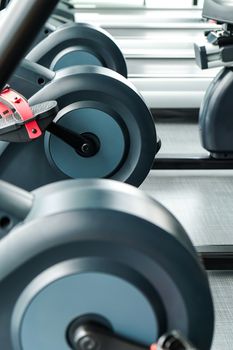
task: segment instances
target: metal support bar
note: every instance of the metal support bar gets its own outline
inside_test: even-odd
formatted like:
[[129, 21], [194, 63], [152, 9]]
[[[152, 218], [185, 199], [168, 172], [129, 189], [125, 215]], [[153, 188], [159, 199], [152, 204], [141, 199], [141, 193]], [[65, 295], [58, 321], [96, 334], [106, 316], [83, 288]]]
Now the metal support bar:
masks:
[[24, 220], [30, 211], [32, 207], [34, 198], [32, 194], [17, 187], [7, 183], [3, 181], [0, 181], [0, 210], [2, 210], [7, 213], [7, 214], [12, 215], [21, 221]]
[[206, 270], [210, 271], [219, 270], [224, 270], [233, 271], [233, 245], [206, 245], [204, 246], [197, 246], [196, 248], [203, 263], [206, 269]]
[[17, 66], [31, 45], [42, 27], [57, 4], [59, 0], [12, 0], [8, 6], [6, 11], [0, 22], [1, 41], [0, 50], [0, 89], [2, 89]]
[[218, 170], [233, 169], [233, 159], [216, 159], [209, 156], [204, 157], [200, 157], [194, 156], [195, 157], [179, 158], [170, 157], [164, 158], [159, 157], [155, 159], [153, 164], [152, 169], [161, 170]]
[[47, 130], [51, 133], [59, 138], [69, 145], [80, 155], [84, 157], [91, 157], [97, 154], [100, 148], [100, 143], [98, 139], [93, 135], [87, 133], [81, 134], [75, 132], [71, 130], [56, 123], [52, 122], [48, 127]]
[[67, 333], [68, 342], [73, 350], [93, 349], [93, 350], [97, 349], [114, 350], [149, 350], [147, 347], [141, 346], [135, 343], [131, 343], [131, 342], [116, 336], [111, 332], [100, 325], [93, 323], [82, 324], [75, 328], [75, 322], [71, 326]]
[[[75, 350], [91, 349], [95, 350], [99, 349], [110, 350], [149, 350], [149, 347], [134, 343], [118, 336], [111, 331], [107, 329], [100, 324], [90, 322], [81, 324], [79, 320], [75, 320], [71, 325], [67, 333], [67, 339], [72, 349]], [[165, 350], [197, 350], [180, 334], [176, 331], [173, 331], [167, 334], [166, 334], [159, 339], [157, 344], [152, 344], [150, 349]]]

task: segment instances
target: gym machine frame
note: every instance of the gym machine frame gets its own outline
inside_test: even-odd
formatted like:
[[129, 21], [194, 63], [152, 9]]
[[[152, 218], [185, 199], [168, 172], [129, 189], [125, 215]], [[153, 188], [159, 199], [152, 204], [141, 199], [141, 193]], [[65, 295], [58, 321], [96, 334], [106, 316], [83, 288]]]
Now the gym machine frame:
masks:
[[[45, 22], [57, 4], [58, 0], [51, 0], [48, 5], [48, 0], [31, 0], [29, 5], [27, 0], [20, 0], [20, 7], [17, 3], [17, 11], [15, 11], [16, 21], [12, 22], [9, 18], [8, 14], [5, 16], [1, 24], [3, 27], [1, 40], [2, 50], [0, 58], [1, 83], [0, 88], [3, 89], [9, 77], [15, 69], [19, 60], [22, 59], [32, 41], [36, 36], [39, 30]], [[233, 169], [233, 161], [228, 159], [223, 160], [210, 157], [204, 157], [202, 158], [158, 158], [156, 159], [152, 168], [157, 170], [184, 169]], [[233, 270], [233, 246], [229, 245], [210, 245], [197, 247], [200, 256], [207, 270]], [[9, 6], [15, 6], [14, 0]], [[11, 57], [16, 57], [16, 59], [12, 61]], [[33, 26], [30, 25], [33, 17]], [[10, 47], [7, 46], [10, 40]], [[17, 45], [21, 42], [20, 46]]]
[[[11, 10], [4, 17], [1, 23], [2, 27], [1, 47], [0, 64], [1, 77], [0, 82], [0, 89], [3, 91], [9, 77], [17, 66], [17, 64], [23, 57], [28, 48], [42, 26], [59, 0], [32, 0], [29, 2], [26, 0], [17, 1], [15, 0], [9, 5]], [[85, 327], [74, 324], [74, 328], [70, 328], [71, 334], [67, 334], [71, 347], [76, 350], [81, 350], [90, 349], [95, 350], [99, 349], [101, 343], [101, 348], [107, 349], [136, 350], [148, 350], [147, 348], [127, 341], [111, 334], [101, 327], [89, 325]], [[192, 346], [177, 334], [169, 334], [161, 338], [158, 344], [151, 345], [151, 350], [158, 349], [171, 350], [178, 349], [195, 350]], [[13, 23], [10, 19], [12, 12], [15, 12], [16, 19]], [[201, 257], [206, 258], [202, 251]], [[14, 56], [14, 60], [10, 59]]]

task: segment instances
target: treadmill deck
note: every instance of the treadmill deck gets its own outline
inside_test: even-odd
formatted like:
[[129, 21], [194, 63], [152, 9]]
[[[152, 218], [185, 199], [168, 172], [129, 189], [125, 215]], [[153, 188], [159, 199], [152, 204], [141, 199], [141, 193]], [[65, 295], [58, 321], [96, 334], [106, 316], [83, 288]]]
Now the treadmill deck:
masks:
[[[174, 214], [184, 227], [195, 245], [218, 244], [233, 244], [233, 170], [215, 171], [186, 171], [182, 170], [172, 171], [159, 171], [155, 170], [150, 172], [150, 174], [147, 179], [141, 187], [146, 192], [160, 202]], [[216, 322], [215, 335], [212, 350], [228, 350], [233, 349], [233, 272], [216, 271], [208, 273], [213, 295], [216, 314]], [[161, 156], [168, 153], [173, 155], [180, 154], [186, 155], [192, 153], [201, 154], [206, 154], [200, 145], [199, 138], [199, 133], [197, 122], [190, 118], [188, 123], [184, 121], [185, 115], [184, 118], [176, 119], [173, 122], [171, 118], [163, 118], [162, 122], [158, 119], [157, 127], [159, 135], [163, 141], [163, 147], [161, 150]]]

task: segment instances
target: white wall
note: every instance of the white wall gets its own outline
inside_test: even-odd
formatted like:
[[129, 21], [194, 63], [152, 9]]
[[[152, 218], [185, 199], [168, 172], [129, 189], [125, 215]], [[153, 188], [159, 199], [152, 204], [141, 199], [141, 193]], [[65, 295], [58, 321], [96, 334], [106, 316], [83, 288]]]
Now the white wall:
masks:
[[[193, 0], [70, 0], [70, 1], [79, 7], [102, 7], [100, 6], [109, 7], [124, 7], [122, 6], [131, 7], [143, 7], [146, 3], [146, 6], [156, 8], [163, 8], [167, 7], [174, 8], [183, 8], [187, 7], [188, 8], [192, 6]], [[203, 6], [203, 4], [204, 0], [198, 0], [199, 2], [199, 6]]]
[[[147, 6], [152, 7], [158, 7], [162, 8], [166, 7], [175, 8], [180, 8], [191, 7], [193, 3], [193, 1], [191, 0], [146, 0]], [[198, 6], [203, 6], [203, 4], [204, 0], [197, 0], [199, 1]]]
[[71, 0], [71, 3], [74, 3], [76, 6], [81, 7], [103, 7], [101, 6], [108, 7], [125, 7], [123, 6], [130, 7], [142, 7], [144, 4], [144, 0], [82, 0], [74, 1], [76, 0]]

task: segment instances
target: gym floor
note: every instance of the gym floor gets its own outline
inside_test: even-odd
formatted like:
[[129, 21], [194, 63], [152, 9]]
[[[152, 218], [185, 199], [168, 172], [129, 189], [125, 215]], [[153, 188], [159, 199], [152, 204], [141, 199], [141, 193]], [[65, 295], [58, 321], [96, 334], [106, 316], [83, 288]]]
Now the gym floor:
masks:
[[[174, 171], [165, 171], [153, 170], [141, 187], [146, 192], [147, 192], [171, 211], [183, 225], [195, 245], [218, 244], [233, 244], [233, 237], [232, 233], [233, 221], [233, 171], [229, 170], [189, 171], [180, 170]], [[167, 154], [177, 155], [206, 154], [200, 145], [198, 125], [196, 116], [189, 115], [188, 119], [184, 112], [183, 115], [171, 118], [167, 116], [158, 117], [156, 122], [158, 134], [163, 141], [160, 155]], [[209, 277], [212, 289], [216, 314], [216, 318], [215, 335], [212, 350], [227, 349], [232, 349], [232, 344], [233, 326], [232, 322], [233, 316], [233, 305], [232, 301], [233, 289], [233, 272], [210, 272]]]

